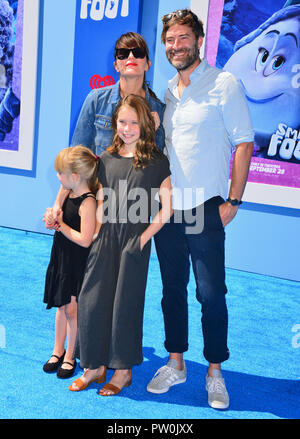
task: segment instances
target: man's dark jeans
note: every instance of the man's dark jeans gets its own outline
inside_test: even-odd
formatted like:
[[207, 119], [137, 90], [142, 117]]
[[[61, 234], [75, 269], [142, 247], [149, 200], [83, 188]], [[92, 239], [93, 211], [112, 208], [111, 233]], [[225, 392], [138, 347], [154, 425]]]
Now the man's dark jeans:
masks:
[[[168, 352], [177, 353], [182, 353], [188, 350], [188, 316], [187, 287], [189, 280], [191, 258], [192, 266], [196, 282], [196, 298], [201, 303], [202, 319], [202, 328], [204, 343], [204, 356], [207, 361], [213, 363], [221, 363], [229, 358], [229, 351], [227, 346], [228, 316], [225, 295], [227, 291], [225, 281], [224, 250], [225, 234], [219, 213], [219, 205], [225, 201], [220, 197], [213, 197], [200, 206], [190, 211], [175, 211], [169, 223], [165, 224], [155, 237], [155, 243], [161, 272], [163, 287], [162, 307], [165, 327], [165, 347]], [[200, 233], [193, 233], [199, 225], [204, 227]], [[194, 223], [190, 222], [194, 217]]]

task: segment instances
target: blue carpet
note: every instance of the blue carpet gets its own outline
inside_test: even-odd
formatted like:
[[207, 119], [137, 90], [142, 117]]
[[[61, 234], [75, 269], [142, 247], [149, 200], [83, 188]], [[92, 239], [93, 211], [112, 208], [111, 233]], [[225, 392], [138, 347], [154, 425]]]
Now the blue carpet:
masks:
[[[161, 296], [161, 284], [158, 265], [155, 253], [151, 257], [146, 299], [144, 333], [144, 363], [133, 370], [133, 384], [116, 397], [102, 398], [97, 395], [98, 384], [92, 385], [85, 391], [78, 393], [70, 392], [67, 388], [74, 378], [62, 380], [43, 372], [42, 366], [51, 353], [53, 344], [55, 309], [46, 310], [43, 301], [44, 277], [49, 258], [53, 237], [9, 229], [0, 228], [0, 242], [1, 246], [0, 267], [0, 419], [192, 419], [300, 419], [300, 349], [292, 341], [296, 334], [291, 329], [300, 322], [299, 307], [300, 283], [227, 269], [226, 273], [229, 292], [227, 296], [230, 323], [229, 336], [230, 359], [223, 364], [223, 373], [231, 399], [229, 409], [224, 411], [213, 410], [207, 404], [207, 396], [204, 385], [206, 366], [202, 353], [202, 343], [200, 306], [195, 299], [195, 287], [192, 275], [189, 287], [190, 324], [189, 329], [190, 347], [185, 356], [188, 373], [187, 383], [172, 388], [167, 394], [155, 395], [146, 392], [146, 385], [156, 369], [166, 361], [167, 355], [163, 347], [164, 334], [160, 304]], [[80, 377], [81, 369], [77, 366], [76, 377]]]

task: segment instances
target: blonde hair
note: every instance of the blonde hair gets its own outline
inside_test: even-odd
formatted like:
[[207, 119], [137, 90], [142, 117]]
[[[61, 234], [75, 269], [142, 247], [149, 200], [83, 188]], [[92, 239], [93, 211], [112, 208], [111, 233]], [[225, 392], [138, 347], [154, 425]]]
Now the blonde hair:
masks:
[[91, 150], [86, 147], [81, 145], [70, 147], [64, 149], [60, 151], [56, 157], [54, 166], [56, 171], [60, 173], [73, 173], [77, 174], [81, 177], [86, 180], [89, 188], [95, 195], [97, 191], [99, 183], [97, 176], [98, 169], [99, 157], [92, 153]]

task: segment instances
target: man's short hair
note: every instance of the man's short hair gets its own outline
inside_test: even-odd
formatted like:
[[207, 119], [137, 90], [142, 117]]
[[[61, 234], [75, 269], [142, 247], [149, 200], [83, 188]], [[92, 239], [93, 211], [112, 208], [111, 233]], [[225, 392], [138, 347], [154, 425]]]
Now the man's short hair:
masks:
[[203, 22], [189, 9], [184, 9], [182, 10], [178, 10], [169, 14], [164, 15], [162, 18], [163, 24], [163, 28], [161, 36], [161, 40], [165, 45], [166, 38], [166, 34], [170, 27], [176, 24], [182, 25], [186, 25], [190, 27], [195, 35], [197, 41], [199, 37], [204, 37]]

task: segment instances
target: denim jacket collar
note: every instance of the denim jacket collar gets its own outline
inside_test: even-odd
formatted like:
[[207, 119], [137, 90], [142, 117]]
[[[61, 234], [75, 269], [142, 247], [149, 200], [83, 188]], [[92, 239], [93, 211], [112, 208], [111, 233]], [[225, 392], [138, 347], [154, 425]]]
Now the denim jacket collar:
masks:
[[108, 102], [111, 103], [117, 103], [121, 99], [120, 90], [120, 81], [119, 81], [112, 86], [112, 91], [109, 98]]
[[[112, 91], [108, 101], [110, 103], [118, 103], [121, 98], [120, 89], [120, 81], [119, 81], [112, 86]], [[145, 81], [143, 84], [143, 87], [145, 91], [145, 99], [149, 102], [150, 97], [148, 85], [147, 85]]]

